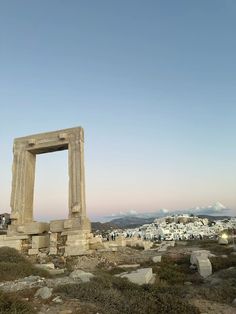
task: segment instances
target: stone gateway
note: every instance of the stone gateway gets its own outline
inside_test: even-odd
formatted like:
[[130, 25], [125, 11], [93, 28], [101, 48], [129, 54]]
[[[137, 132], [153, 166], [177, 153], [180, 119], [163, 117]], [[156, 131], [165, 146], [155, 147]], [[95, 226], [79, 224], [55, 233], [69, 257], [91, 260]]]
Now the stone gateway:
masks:
[[33, 209], [34, 187], [35, 171], [36, 155], [63, 150], [68, 150], [69, 174], [69, 208], [68, 219], [75, 219], [74, 223], [78, 228], [78, 219], [81, 223], [81, 228], [86, 218], [85, 191], [84, 164], [84, 133], [82, 127], [79, 127], [46, 133], [43, 133], [15, 139], [13, 153], [14, 153], [13, 166], [13, 170], [11, 204], [12, 211], [11, 216], [13, 230], [18, 231], [20, 227], [33, 222]]
[[[84, 149], [84, 130], [80, 127], [66, 129], [23, 137], [14, 139], [12, 177], [11, 210], [10, 218], [12, 223], [8, 226], [7, 234], [0, 235], [0, 247], [6, 246], [14, 248], [30, 255], [47, 254], [54, 255], [75, 256], [93, 253], [94, 251], [99, 250], [117, 252], [117, 247], [130, 246], [140, 246], [147, 250], [152, 246], [152, 242], [148, 241], [144, 241], [138, 238], [126, 239], [122, 236], [112, 241], [103, 241], [101, 237], [94, 237], [91, 231], [91, 225], [86, 213], [85, 190]], [[62, 150], [68, 150], [69, 190], [68, 219], [55, 220], [48, 222], [38, 222], [34, 220], [33, 206], [36, 156], [40, 154], [53, 152]]]
[[[13, 160], [12, 175], [11, 212], [11, 224], [8, 228], [7, 236], [0, 238], [0, 246], [6, 245], [19, 248], [22, 244], [23, 239], [29, 245], [29, 254], [37, 254], [39, 248], [49, 246], [52, 254], [57, 254], [57, 245], [59, 240], [65, 239], [65, 255], [76, 255], [88, 250], [91, 226], [86, 214], [85, 189], [84, 158], [84, 132], [82, 127], [77, 127], [62, 130], [32, 135], [15, 139], [13, 151], [14, 156]], [[40, 154], [53, 152], [68, 149], [69, 191], [68, 219], [62, 220], [55, 220], [48, 223], [38, 222], [34, 221], [33, 212], [34, 188], [36, 156]]]

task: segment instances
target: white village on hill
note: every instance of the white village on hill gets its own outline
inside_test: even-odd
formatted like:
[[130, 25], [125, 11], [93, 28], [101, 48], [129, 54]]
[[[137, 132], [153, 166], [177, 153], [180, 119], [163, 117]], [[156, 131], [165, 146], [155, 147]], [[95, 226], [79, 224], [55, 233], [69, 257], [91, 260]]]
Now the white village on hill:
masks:
[[175, 241], [182, 240], [205, 239], [217, 239], [224, 233], [227, 237], [231, 237], [232, 230], [236, 229], [236, 217], [216, 217], [201, 215], [204, 212], [208, 214], [214, 214], [218, 215], [227, 211], [227, 208], [219, 202], [218, 202], [213, 205], [211, 205], [206, 208], [197, 207], [191, 210], [192, 213], [171, 213], [166, 210], [159, 211], [165, 214], [162, 217], [154, 218], [152, 223], [147, 223], [134, 228], [128, 228], [124, 230], [113, 230], [109, 235], [119, 235], [128, 238], [136, 237], [143, 240], [160, 241]]
[[165, 217], [156, 219], [150, 224], [145, 224], [139, 227], [125, 230], [121, 233], [126, 237], [132, 237], [136, 236], [143, 239], [148, 240], [189, 240], [193, 239], [214, 238], [218, 237], [223, 231], [235, 229], [236, 227], [236, 218], [233, 218], [221, 220], [217, 220], [209, 222], [208, 218], [202, 218], [195, 216], [193, 217], [187, 214], [170, 216]]

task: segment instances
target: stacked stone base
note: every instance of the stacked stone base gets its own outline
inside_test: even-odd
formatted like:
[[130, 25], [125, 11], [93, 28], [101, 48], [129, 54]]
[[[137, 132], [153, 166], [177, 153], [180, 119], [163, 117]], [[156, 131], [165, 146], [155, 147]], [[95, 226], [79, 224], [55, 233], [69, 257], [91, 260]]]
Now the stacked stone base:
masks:
[[66, 256], [82, 255], [87, 253], [89, 249], [89, 239], [91, 236], [90, 232], [91, 228], [90, 222], [85, 216], [80, 219], [76, 219], [58, 220], [51, 221], [50, 226], [50, 255], [62, 254]]
[[89, 250], [89, 240], [92, 236], [91, 234], [82, 232], [83, 231], [70, 231], [65, 233], [67, 237], [67, 239], [65, 249], [65, 256], [73, 256], [86, 254]]
[[75, 219], [57, 220], [50, 223], [36, 222], [25, 223], [24, 225], [10, 225], [6, 235], [0, 235], [0, 247], [6, 246], [14, 248], [22, 252], [28, 253], [30, 255], [37, 255], [41, 249], [47, 250], [49, 254], [71, 256], [85, 254], [89, 249], [89, 239], [91, 238], [90, 229], [90, 223], [87, 218], [81, 219]]
[[0, 235], [0, 247], [5, 247], [5, 246], [16, 249], [17, 250], [22, 251], [24, 247], [25, 241], [26, 243], [29, 238], [27, 235], [20, 235], [12, 236], [4, 235]]
[[75, 231], [57, 232], [52, 232], [50, 235], [50, 242], [49, 251], [50, 255], [59, 255], [70, 256], [83, 255], [88, 253], [89, 251], [89, 239], [90, 239], [92, 235], [88, 232], [84, 232], [80, 230], [73, 230]]
[[29, 255], [36, 255], [41, 252], [45, 252], [51, 255], [70, 256], [76, 256], [88, 254], [95, 250], [106, 251], [117, 251], [118, 247], [122, 247], [129, 246], [134, 247], [138, 246], [143, 248], [145, 250], [151, 248], [152, 242], [143, 240], [136, 238], [126, 238], [119, 236], [113, 241], [103, 241], [101, 237], [94, 237], [90, 231], [90, 221], [86, 218], [78, 219], [54, 220], [49, 223], [39, 222], [32, 222], [21, 225], [10, 225], [7, 232], [7, 235], [0, 235], [0, 247], [5, 246], [14, 248]]

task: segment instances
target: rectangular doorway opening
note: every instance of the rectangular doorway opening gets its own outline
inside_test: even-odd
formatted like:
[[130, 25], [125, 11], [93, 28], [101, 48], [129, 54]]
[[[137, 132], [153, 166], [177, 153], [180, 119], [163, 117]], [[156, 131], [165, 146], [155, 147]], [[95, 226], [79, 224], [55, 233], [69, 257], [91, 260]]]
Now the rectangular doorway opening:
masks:
[[34, 202], [33, 217], [34, 221], [43, 221], [48, 222], [51, 220], [68, 219], [68, 186], [69, 182], [68, 177], [68, 150], [62, 150], [64, 151], [49, 153], [51, 154], [38, 154], [36, 158], [36, 163], [34, 197]]

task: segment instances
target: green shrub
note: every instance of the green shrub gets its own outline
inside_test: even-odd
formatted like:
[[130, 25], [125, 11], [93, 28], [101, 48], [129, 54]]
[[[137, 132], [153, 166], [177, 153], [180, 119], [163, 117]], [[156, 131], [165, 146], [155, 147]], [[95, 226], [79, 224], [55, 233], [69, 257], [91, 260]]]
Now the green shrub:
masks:
[[161, 280], [165, 280], [166, 281], [170, 284], [173, 284], [184, 283], [187, 279], [186, 275], [180, 271], [178, 269], [175, 265], [167, 265], [165, 266], [160, 268], [158, 272], [158, 276]]
[[145, 313], [154, 314], [158, 313], [163, 314], [189, 314], [187, 313], [195, 314], [199, 313], [199, 311], [176, 293], [175, 289], [160, 288], [147, 285], [139, 286], [128, 281], [127, 279], [107, 275], [93, 278], [90, 282], [81, 284], [70, 284], [58, 287], [55, 291], [71, 298], [77, 298], [81, 301], [96, 304], [98, 312], [102, 314], [112, 313], [115, 314], [141, 314]]
[[20, 254], [17, 250], [9, 247], [1, 247], [0, 250], [0, 263], [3, 262], [16, 263], [21, 262], [25, 262], [26, 260], [24, 256]]
[[228, 280], [227, 282], [223, 282], [223, 283], [217, 286], [211, 287], [201, 287], [201, 288], [198, 293], [204, 298], [208, 300], [223, 303], [227, 303], [231, 304], [235, 297], [236, 293], [236, 288], [229, 284]]
[[213, 257], [211, 257], [210, 260], [212, 264], [212, 268], [214, 272], [219, 270], [226, 269], [230, 267], [236, 267], [236, 256], [228, 255], [230, 256], [224, 257], [219, 256]]
[[229, 253], [233, 252], [233, 248], [229, 246], [225, 245], [221, 245], [216, 241], [218, 240], [212, 240], [206, 239], [208, 240], [195, 240], [187, 241], [187, 245], [190, 246], [194, 246], [199, 247], [199, 248], [208, 250], [212, 253], [217, 254], [231, 254]]
[[44, 277], [50, 277], [49, 273], [45, 270], [36, 268], [35, 266], [16, 250], [12, 248], [6, 247], [1, 247], [0, 250], [0, 281], [4, 281], [13, 280], [21, 278], [32, 275], [38, 275]]
[[235, 279], [236, 281], [236, 267], [232, 268], [225, 269], [218, 273], [218, 277], [222, 278], [223, 279]]
[[36, 313], [36, 312], [29, 302], [27, 302], [20, 300], [17, 296], [17, 295], [10, 294], [6, 294], [6, 293], [0, 291], [0, 314], [32, 314]]
[[190, 256], [188, 255], [182, 255], [184, 256], [179, 256], [176, 258], [172, 258], [169, 256], [163, 256], [162, 259], [161, 263], [159, 263], [153, 266], [153, 272], [157, 274], [157, 276], [161, 281], [165, 281], [169, 284], [173, 285], [174, 284], [178, 284], [178, 285], [182, 284], [186, 281], [190, 281], [193, 283], [198, 284], [203, 282], [203, 280], [200, 276], [196, 270], [194, 270], [190, 269]]

